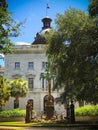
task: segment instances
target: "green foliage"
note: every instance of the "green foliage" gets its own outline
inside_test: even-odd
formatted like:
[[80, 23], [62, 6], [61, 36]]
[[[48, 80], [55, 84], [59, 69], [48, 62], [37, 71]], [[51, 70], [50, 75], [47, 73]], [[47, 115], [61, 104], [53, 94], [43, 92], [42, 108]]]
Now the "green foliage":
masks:
[[[4, 118], [13, 117], [25, 117], [26, 115], [26, 110], [18, 109], [14, 109], [12, 110], [6, 110], [0, 111], [0, 117], [6, 117]], [[33, 115], [35, 116], [36, 115], [36, 111], [32, 110]]]
[[12, 52], [12, 48], [13, 44], [10, 40], [10, 37], [15, 37], [19, 35], [20, 34], [20, 30], [19, 30], [21, 25], [22, 25], [21, 21], [20, 23], [18, 23], [14, 20], [11, 18], [11, 12], [10, 14], [7, 10], [7, 7], [2, 7], [4, 6], [0, 7], [0, 53], [5, 53], [3, 54], [10, 53]]
[[89, 13], [91, 17], [95, 17], [98, 16], [98, 0], [89, 0], [90, 2], [89, 6], [88, 10], [89, 8]]
[[25, 80], [21, 79], [14, 79], [16, 80], [12, 80], [11, 83], [11, 87], [10, 88], [11, 92], [11, 96], [14, 97], [15, 97], [15, 98], [16, 106], [15, 104], [14, 108], [18, 108], [19, 106], [19, 97], [25, 97], [28, 92], [27, 82]]
[[6, 78], [0, 77], [0, 105], [1, 107], [5, 105], [6, 101], [8, 101], [10, 97], [10, 83]]
[[98, 106], [83, 106], [85, 107], [80, 107], [75, 109], [75, 112], [76, 116], [98, 116]]
[[12, 80], [11, 83], [11, 88], [10, 86], [11, 92], [11, 96], [14, 97], [25, 97], [28, 91], [27, 82], [25, 80], [21, 79], [14, 79], [16, 80]]
[[6, 117], [4, 118], [11, 117], [25, 117], [26, 113], [26, 110], [16, 109], [12, 109], [14, 110], [9, 110], [1, 111], [0, 113], [0, 117]]
[[98, 35], [96, 35], [96, 32], [98, 32], [97, 27], [93, 19], [89, 17], [90, 16], [86, 14], [82, 11], [74, 9], [68, 9], [63, 15], [59, 14], [58, 13], [56, 20], [55, 19], [57, 27], [55, 32], [50, 35], [47, 39], [48, 44], [47, 49], [47, 53], [48, 57], [51, 62], [52, 73], [55, 75], [55, 84], [54, 89], [61, 89], [62, 86], [64, 88], [64, 92], [61, 94], [60, 99], [61, 102], [65, 103], [66, 99], [71, 98], [79, 101], [82, 100], [96, 104], [98, 101]]

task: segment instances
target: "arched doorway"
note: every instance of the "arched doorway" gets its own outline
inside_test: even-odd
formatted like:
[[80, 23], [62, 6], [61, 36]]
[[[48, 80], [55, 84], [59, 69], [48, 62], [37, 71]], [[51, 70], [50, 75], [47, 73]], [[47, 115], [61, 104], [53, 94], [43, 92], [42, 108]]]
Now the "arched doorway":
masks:
[[[43, 102], [44, 108], [44, 115], [46, 112], [46, 102], [48, 101], [48, 97], [50, 96], [47, 95], [45, 96], [44, 97], [44, 104]], [[51, 99], [54, 105], [54, 98], [51, 94]]]

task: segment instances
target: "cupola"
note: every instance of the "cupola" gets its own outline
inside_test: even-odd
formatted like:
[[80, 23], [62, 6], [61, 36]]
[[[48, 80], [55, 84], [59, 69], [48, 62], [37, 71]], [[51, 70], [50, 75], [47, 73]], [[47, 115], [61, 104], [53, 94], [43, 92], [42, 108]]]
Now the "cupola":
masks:
[[51, 23], [52, 19], [48, 17], [46, 17], [42, 19], [43, 24], [42, 31], [44, 29], [51, 28]]
[[36, 36], [34, 42], [31, 44], [46, 44], [46, 40], [45, 39], [44, 34], [49, 33], [51, 29], [51, 23], [52, 19], [48, 17], [46, 17], [42, 19], [43, 25], [42, 30], [41, 31], [36, 33]]

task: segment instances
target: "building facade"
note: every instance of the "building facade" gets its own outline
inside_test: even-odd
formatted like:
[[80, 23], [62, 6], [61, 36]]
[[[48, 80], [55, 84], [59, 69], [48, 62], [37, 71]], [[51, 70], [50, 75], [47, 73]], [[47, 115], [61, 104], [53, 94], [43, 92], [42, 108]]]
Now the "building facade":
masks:
[[[22, 98], [19, 99], [19, 108], [21, 109], [25, 109], [28, 100], [32, 101], [33, 109], [38, 113], [44, 113], [45, 109], [45, 103], [48, 93], [48, 82], [46, 79], [42, 78], [40, 78], [43, 73], [44, 75], [47, 62], [47, 57], [45, 51], [45, 47], [47, 44], [44, 37], [44, 34], [49, 32], [51, 29], [51, 22], [52, 20], [48, 17], [46, 17], [42, 19], [43, 25], [42, 30], [36, 34], [36, 36], [34, 42], [31, 44], [16, 44], [14, 48], [15, 50], [13, 54], [9, 54], [5, 55], [5, 71], [4, 76], [9, 79], [11, 80], [19, 78], [21, 78], [27, 81], [29, 90], [29, 92], [26, 97]], [[62, 105], [56, 104], [54, 101], [54, 111], [58, 113], [61, 113], [65, 111], [64, 106]], [[2, 109], [13, 109], [14, 107], [14, 98], [10, 98], [10, 99], [6, 104], [6, 106]], [[59, 96], [60, 92], [50, 90], [52, 91], [51, 93], [54, 99]], [[53, 80], [51, 80], [52, 87], [53, 87]]]

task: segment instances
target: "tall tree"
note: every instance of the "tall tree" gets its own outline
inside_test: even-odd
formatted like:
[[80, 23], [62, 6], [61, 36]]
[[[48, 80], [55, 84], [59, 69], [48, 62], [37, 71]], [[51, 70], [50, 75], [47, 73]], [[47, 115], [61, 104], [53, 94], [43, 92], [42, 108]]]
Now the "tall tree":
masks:
[[16, 80], [12, 80], [11, 83], [11, 96], [14, 97], [15, 97], [14, 106], [14, 108], [18, 108], [19, 106], [19, 97], [25, 97], [28, 91], [28, 89], [26, 81], [25, 81], [22, 79], [14, 79]]
[[[64, 102], [68, 98], [73, 98], [77, 100], [84, 100], [88, 102], [97, 103], [98, 101], [98, 45], [96, 41], [98, 41], [98, 37], [95, 36], [96, 32], [96, 25], [94, 21], [86, 14], [82, 11], [74, 9], [68, 9], [63, 15], [59, 14], [57, 15], [56, 22], [57, 27], [55, 32], [51, 34], [49, 38], [46, 37], [47, 39], [48, 44], [47, 49], [48, 58], [50, 58], [52, 63], [53, 73], [55, 73], [56, 79], [56, 84], [54, 88], [59, 89], [62, 87], [64, 88], [64, 92], [61, 94], [60, 101]], [[95, 37], [95, 42], [94, 40]]]
[[0, 77], [0, 108], [1, 110], [3, 105], [4, 106], [7, 100], [8, 101], [10, 97], [10, 83], [6, 78]]
[[11, 13], [8, 12], [7, 7], [8, 7], [6, 1], [7, 0], [0, 0], [0, 53], [5, 53], [3, 54], [7, 53], [11, 53], [12, 52], [12, 48], [13, 44], [10, 40], [10, 37], [15, 37], [19, 35], [20, 34], [19, 29], [22, 23], [18, 23], [14, 20], [11, 18]]
[[89, 8], [88, 6], [89, 13], [91, 17], [98, 17], [98, 0], [88, 0], [90, 1]]

